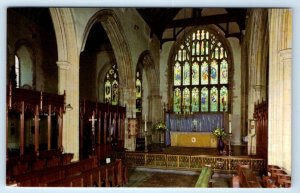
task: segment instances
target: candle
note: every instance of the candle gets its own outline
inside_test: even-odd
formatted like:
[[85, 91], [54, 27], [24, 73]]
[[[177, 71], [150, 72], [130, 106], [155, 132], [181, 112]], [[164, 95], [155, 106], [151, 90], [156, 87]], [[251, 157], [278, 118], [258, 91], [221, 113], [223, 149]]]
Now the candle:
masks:
[[145, 133], [147, 130], [147, 124], [146, 113], [145, 116]]
[[231, 127], [231, 122], [229, 122], [229, 133], [231, 133], [232, 132]]

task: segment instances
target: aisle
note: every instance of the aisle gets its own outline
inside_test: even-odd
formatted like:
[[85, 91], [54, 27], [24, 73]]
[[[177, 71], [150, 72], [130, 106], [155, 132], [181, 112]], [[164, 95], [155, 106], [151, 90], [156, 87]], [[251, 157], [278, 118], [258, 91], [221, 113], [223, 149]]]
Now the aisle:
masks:
[[[128, 183], [125, 187], [142, 187], [146, 188], [157, 187], [167, 187], [180, 188], [185, 187], [190, 188], [194, 187], [199, 176], [199, 172], [185, 171], [168, 170], [150, 169], [137, 169], [129, 169], [129, 179]], [[226, 174], [219, 174], [215, 173], [213, 176], [212, 183], [213, 188], [227, 188], [231, 187], [231, 176]]]

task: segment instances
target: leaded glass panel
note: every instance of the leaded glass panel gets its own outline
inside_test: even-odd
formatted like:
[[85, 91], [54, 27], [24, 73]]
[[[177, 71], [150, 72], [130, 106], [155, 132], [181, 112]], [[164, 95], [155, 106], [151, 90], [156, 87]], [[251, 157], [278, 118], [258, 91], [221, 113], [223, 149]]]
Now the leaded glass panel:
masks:
[[[173, 69], [173, 86], [175, 87], [173, 91], [173, 108], [174, 112], [216, 112], [221, 111], [223, 107], [221, 103], [222, 97], [228, 102], [228, 87], [229, 77], [228, 73], [229, 66], [226, 49], [221, 42], [220, 36], [218, 34], [204, 28], [200, 29], [200, 28], [186, 35], [184, 40], [179, 45], [175, 51], [176, 54]], [[224, 106], [227, 112], [228, 110], [228, 104], [224, 105]]]
[[202, 87], [201, 94], [201, 111], [203, 112], [207, 112], [208, 110], [208, 90], [205, 86], [203, 89]]
[[223, 86], [220, 91], [221, 104], [220, 105], [220, 111], [225, 111], [223, 110], [227, 111], [228, 109], [228, 102], [227, 104], [228, 98], [228, 89], [224, 86]]
[[176, 86], [181, 85], [181, 67], [179, 62], [177, 62], [174, 67], [174, 85]]
[[114, 105], [117, 105], [118, 103], [118, 84], [117, 80], [114, 80], [112, 86], [112, 103], [110, 104]]
[[204, 61], [201, 65], [201, 84], [203, 85], [207, 85], [208, 83], [208, 64], [205, 62]]
[[105, 101], [106, 103], [110, 103], [111, 99], [111, 84], [109, 80], [107, 80], [105, 84]]
[[183, 85], [189, 85], [190, 83], [190, 64], [187, 62], [185, 62], [183, 69]]
[[210, 111], [213, 112], [217, 112], [218, 110], [218, 89], [216, 87], [212, 87], [210, 91]]
[[105, 102], [114, 105], [118, 105], [118, 70], [116, 64], [114, 64], [108, 71], [105, 77], [105, 84], [104, 88], [105, 90], [104, 94]]
[[178, 88], [177, 88], [174, 90], [173, 103], [174, 101], [173, 106], [173, 111], [176, 112], [181, 112], [181, 90]]
[[186, 87], [183, 91], [183, 112], [190, 112], [190, 90], [187, 88]]
[[210, 80], [211, 82], [209, 83], [214, 84], [218, 84], [218, 65], [216, 61], [214, 59], [211, 64], [210, 73], [211, 80]]
[[196, 62], [194, 62], [192, 66], [192, 85], [199, 85], [199, 64]]
[[228, 64], [226, 60], [222, 60], [220, 68], [220, 83], [223, 84], [227, 84], [228, 82]]
[[199, 89], [195, 87], [194, 89], [193, 87], [192, 94], [192, 106], [191, 104], [192, 108], [192, 112], [198, 112], [199, 110]]

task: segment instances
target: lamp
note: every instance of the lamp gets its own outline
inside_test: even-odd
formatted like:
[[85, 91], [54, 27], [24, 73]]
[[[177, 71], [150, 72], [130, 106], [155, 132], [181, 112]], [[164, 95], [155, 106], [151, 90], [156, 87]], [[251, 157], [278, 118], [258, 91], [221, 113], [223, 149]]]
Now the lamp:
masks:
[[73, 110], [73, 106], [72, 108], [71, 104], [67, 104], [66, 106], [65, 104], [65, 110], [68, 111]]

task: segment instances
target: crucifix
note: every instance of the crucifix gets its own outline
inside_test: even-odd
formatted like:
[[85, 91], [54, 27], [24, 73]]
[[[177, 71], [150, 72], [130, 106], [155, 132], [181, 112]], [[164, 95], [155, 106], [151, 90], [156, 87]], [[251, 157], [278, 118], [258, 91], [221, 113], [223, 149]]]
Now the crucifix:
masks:
[[97, 121], [97, 119], [95, 119], [95, 114], [94, 110], [92, 116], [89, 120], [91, 123], [92, 121], [92, 149], [94, 155], [95, 145], [95, 121]]

